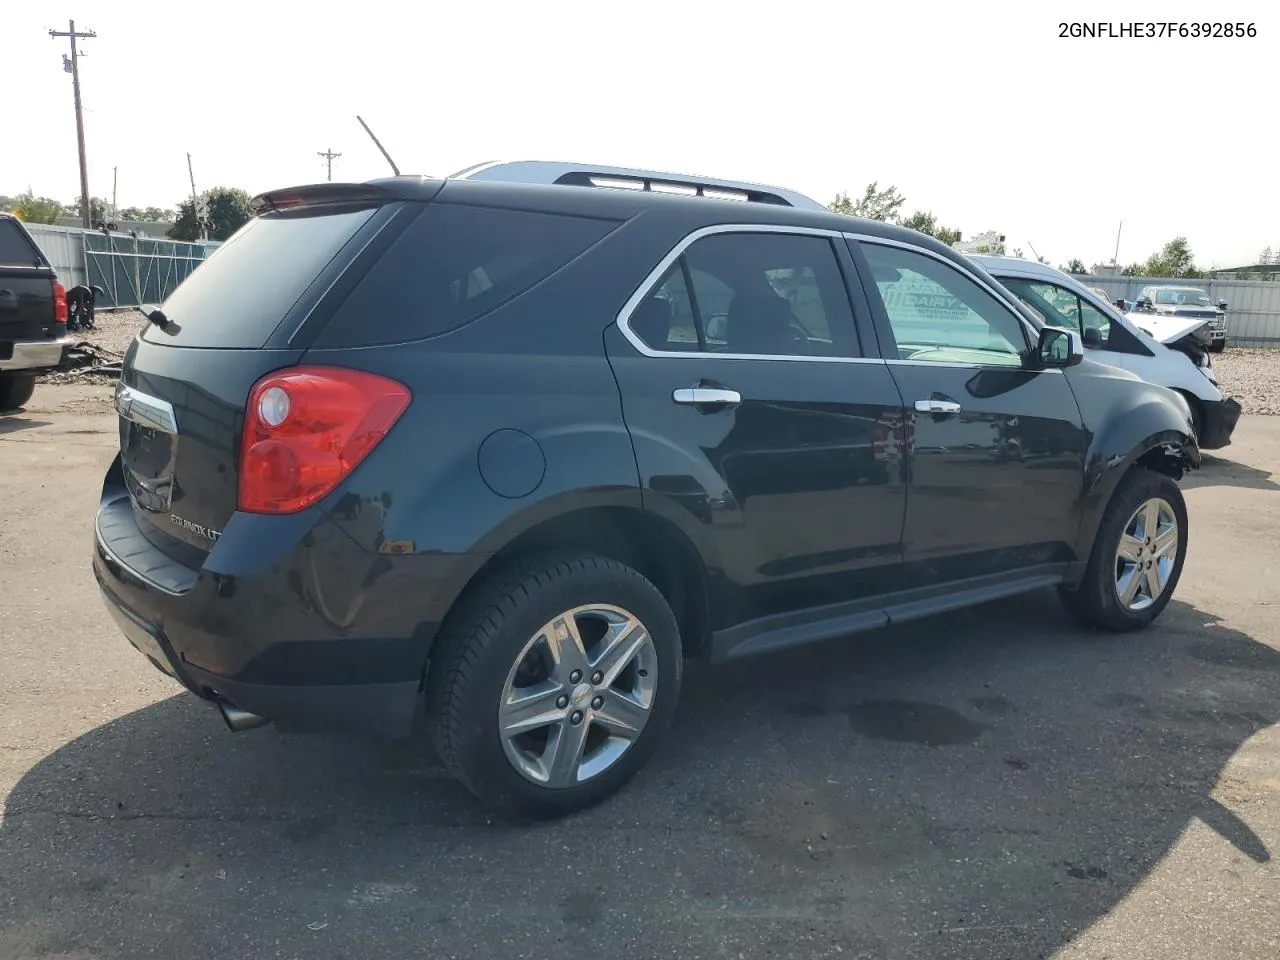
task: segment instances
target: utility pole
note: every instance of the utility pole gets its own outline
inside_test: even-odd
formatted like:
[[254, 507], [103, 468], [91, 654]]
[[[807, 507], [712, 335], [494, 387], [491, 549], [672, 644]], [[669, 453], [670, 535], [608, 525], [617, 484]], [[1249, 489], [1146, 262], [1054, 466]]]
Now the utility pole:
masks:
[[192, 211], [197, 223], [199, 235], [201, 241], [208, 239], [207, 224], [209, 213], [206, 202], [197, 195], [192, 165], [191, 155], [188, 151], [187, 158], [192, 198]]
[[1118, 252], [1120, 241], [1120, 236], [1123, 225], [1123, 221], [1120, 221], [1117, 233], [1116, 245], [1112, 263], [1113, 267], [1118, 267]]
[[117, 193], [118, 177], [118, 167], [113, 165], [113, 178], [112, 199], [110, 221], [118, 223]]
[[69, 30], [65, 32], [49, 30], [49, 35], [54, 38], [66, 37], [70, 39], [71, 57], [67, 58], [64, 54], [64, 70], [72, 74], [79, 158], [82, 204], [82, 215], [83, 225], [87, 228], [92, 228], [90, 199], [87, 170], [78, 61], [81, 55], [77, 50], [76, 39], [96, 38], [96, 33], [92, 31], [77, 32], [73, 20], [69, 20]]
[[327, 148], [325, 152], [318, 152], [318, 156], [326, 159], [327, 163], [327, 181], [332, 181], [332, 163], [334, 159], [340, 158], [343, 154], [331, 152], [331, 148]]

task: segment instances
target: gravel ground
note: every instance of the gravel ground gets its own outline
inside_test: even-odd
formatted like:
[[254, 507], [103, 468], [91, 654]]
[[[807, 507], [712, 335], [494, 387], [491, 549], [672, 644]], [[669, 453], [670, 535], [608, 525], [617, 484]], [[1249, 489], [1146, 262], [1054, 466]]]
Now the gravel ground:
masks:
[[[1244, 414], [1265, 415], [1280, 415], [1280, 349], [1229, 347], [1226, 351], [1213, 357], [1213, 365], [1224, 392], [1241, 402]], [[122, 356], [136, 332], [146, 321], [137, 309], [98, 313], [95, 318], [96, 327], [81, 338], [107, 353]], [[109, 377], [74, 372], [42, 378], [42, 382], [76, 383], [113, 382]]]
[[1265, 415], [1280, 415], [1280, 349], [1229, 347], [1223, 353], [1214, 355], [1212, 361], [1215, 374], [1224, 392], [1242, 404], [1244, 414]]

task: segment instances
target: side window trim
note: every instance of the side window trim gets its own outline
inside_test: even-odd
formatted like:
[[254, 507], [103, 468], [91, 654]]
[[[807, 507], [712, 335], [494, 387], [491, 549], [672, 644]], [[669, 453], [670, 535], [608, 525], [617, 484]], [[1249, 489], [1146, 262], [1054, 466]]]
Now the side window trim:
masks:
[[[1005, 296], [984, 279], [965, 267], [924, 247], [907, 242], [864, 234], [844, 233], [844, 237], [860, 273], [865, 272], [870, 277], [870, 268], [861, 250], [862, 245], [877, 245], [897, 248], [928, 257], [954, 270], [978, 286], [992, 297], [1000, 308], [1005, 310], [1016, 319], [1022, 332], [1026, 350], [1030, 351], [1038, 338], [1038, 331], [1028, 318], [1008, 303]], [[864, 289], [875, 316], [877, 333], [880, 339], [882, 353], [893, 352], [888, 348], [896, 349], [896, 340], [878, 293]], [[905, 360], [889, 357], [884, 361], [891, 364], [917, 365], [925, 361]], [[951, 364], [928, 361], [929, 366], [974, 366], [971, 364]]]
[[[886, 361], [877, 356], [843, 357], [792, 355], [745, 354], [711, 352], [658, 351], [648, 346], [630, 327], [631, 317], [644, 299], [653, 293], [663, 281], [672, 267], [695, 242], [708, 236], [736, 233], [769, 233], [807, 237], [821, 237], [831, 241], [833, 258], [843, 277], [845, 265], [836, 246], [844, 236], [840, 231], [792, 225], [731, 223], [711, 225], [694, 230], [679, 241], [654, 267], [624, 304], [614, 321], [623, 335], [638, 352], [647, 357], [673, 359], [753, 360], [834, 363], [868, 363], [881, 364]], [[855, 298], [849, 296], [849, 284], [847, 276], [843, 287], [853, 318], [853, 327], [849, 332], [859, 344], [864, 354], [869, 352], [859, 326], [860, 306]], [[691, 287], [687, 264], [681, 268], [685, 273], [685, 282]]]

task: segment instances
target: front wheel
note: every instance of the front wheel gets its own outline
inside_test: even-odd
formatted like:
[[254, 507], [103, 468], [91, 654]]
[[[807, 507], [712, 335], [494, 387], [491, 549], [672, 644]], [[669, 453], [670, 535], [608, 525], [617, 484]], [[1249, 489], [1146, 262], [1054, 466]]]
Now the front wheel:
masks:
[[1212, 341], [1209, 347], [1210, 352], [1219, 353], [1224, 352], [1226, 345], [1226, 339], [1223, 338], [1218, 340]]
[[1067, 609], [1087, 626], [1115, 632], [1135, 631], [1152, 623], [1167, 605], [1177, 585], [1186, 555], [1188, 522], [1185, 502], [1176, 481], [1165, 475], [1140, 467], [1131, 470], [1121, 481], [1103, 515], [1082, 582], [1072, 590], [1063, 589], [1059, 592]]
[[639, 573], [613, 560], [590, 553], [532, 558], [502, 567], [471, 591], [441, 631], [428, 673], [427, 697], [438, 753], [445, 764], [482, 802], [507, 814], [546, 816], [564, 815], [598, 802], [623, 786], [644, 765], [673, 716], [680, 687], [682, 656], [676, 620], [661, 593]]

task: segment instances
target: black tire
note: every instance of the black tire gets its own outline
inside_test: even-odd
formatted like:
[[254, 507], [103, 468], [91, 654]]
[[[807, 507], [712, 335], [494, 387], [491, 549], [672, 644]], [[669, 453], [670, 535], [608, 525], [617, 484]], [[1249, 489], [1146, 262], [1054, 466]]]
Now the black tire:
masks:
[[[1184, 563], [1188, 539], [1187, 511], [1181, 490], [1171, 477], [1142, 467], [1134, 467], [1121, 481], [1105, 511], [1097, 533], [1084, 576], [1074, 589], [1061, 588], [1059, 592], [1065, 606], [1080, 622], [1089, 627], [1114, 632], [1128, 632], [1146, 627], [1160, 615], [1175, 591]], [[1116, 553], [1127, 524], [1144, 502], [1157, 497], [1163, 499], [1173, 510], [1179, 533], [1173, 568], [1163, 590], [1153, 603], [1138, 611], [1132, 610], [1121, 603], [1116, 586]]]
[[1219, 353], [1224, 352], [1226, 345], [1226, 339], [1224, 338], [1212, 342], [1209, 347], [1210, 352]]
[[[615, 560], [588, 553], [539, 555], [504, 566], [471, 589], [446, 620], [434, 648], [425, 686], [426, 704], [438, 754], [445, 766], [484, 804], [506, 815], [537, 817], [560, 816], [591, 806], [618, 790], [645, 764], [674, 716], [679, 693], [683, 658], [677, 622], [662, 594], [642, 575]], [[558, 788], [537, 784], [520, 773], [506, 755], [499, 731], [498, 710], [507, 678], [523, 648], [543, 626], [566, 611], [589, 604], [609, 604], [632, 612], [649, 632], [657, 659], [657, 682], [646, 723], [629, 748], [608, 768], [579, 784]]]
[[33, 394], [36, 383], [36, 376], [29, 374], [0, 374], [0, 412], [4, 412], [16, 410], [28, 402]]

